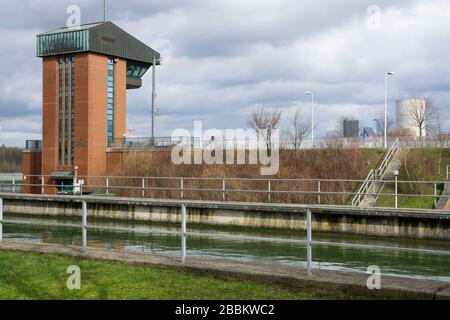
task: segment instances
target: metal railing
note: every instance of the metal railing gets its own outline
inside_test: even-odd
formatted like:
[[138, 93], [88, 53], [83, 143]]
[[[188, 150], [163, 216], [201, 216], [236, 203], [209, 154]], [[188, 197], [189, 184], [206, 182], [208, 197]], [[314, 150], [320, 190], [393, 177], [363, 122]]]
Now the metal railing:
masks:
[[[295, 149], [307, 149], [311, 148], [320, 149], [333, 148], [335, 147], [347, 149], [362, 148], [383, 148], [385, 138], [377, 136], [375, 137], [367, 137], [347, 138], [339, 137], [314, 139], [314, 143], [309, 139], [305, 139], [301, 142], [296, 143], [288, 139], [283, 139], [280, 143], [280, 149], [292, 150]], [[200, 137], [157, 137], [153, 138], [147, 137], [126, 137], [122, 138], [115, 138], [108, 141], [108, 148], [121, 148], [138, 149], [168, 147], [181, 143], [192, 148], [202, 148], [210, 145], [212, 140], [207, 140], [201, 141]], [[436, 139], [424, 138], [422, 139], [410, 137], [388, 138], [388, 143], [392, 143], [397, 140], [402, 147], [417, 148], [450, 148], [450, 136], [445, 139]], [[242, 139], [224, 140], [222, 144], [224, 148], [232, 147], [238, 149], [248, 149], [257, 148], [259, 144], [257, 139], [248, 137]], [[26, 149], [32, 151], [37, 151], [42, 149], [42, 140], [26, 140]]]
[[352, 200], [351, 206], [356, 206], [360, 204], [365, 195], [369, 193], [370, 186], [371, 186], [376, 179], [375, 169], [371, 169], [367, 177], [363, 182], [357, 193]]
[[184, 137], [180, 136], [180, 137], [137, 137], [115, 138], [108, 141], [108, 148], [121, 148], [134, 149], [157, 148], [170, 147], [175, 145], [180, 144], [194, 148], [198, 148], [200, 145], [200, 141], [198, 138], [190, 137]]
[[352, 201], [352, 206], [356, 206], [361, 204], [361, 202], [364, 197], [364, 195], [368, 193], [371, 186], [375, 186], [374, 181], [379, 180], [377, 179], [382, 179], [387, 169], [390, 162], [397, 152], [399, 147], [399, 141], [400, 140], [396, 139], [389, 149], [382, 161], [377, 169], [372, 169], [358, 191], [358, 192], [354, 197]]
[[[189, 232], [187, 228], [188, 220], [187, 210], [188, 204], [181, 202], [179, 206], [181, 213], [181, 223], [180, 232], [163, 230], [146, 230], [145, 234], [156, 234], [179, 235], [181, 239], [180, 248], [180, 257], [183, 264], [186, 262], [188, 247], [187, 236], [201, 237], [205, 237], [217, 239], [224, 239], [258, 241], [262, 242], [285, 243], [301, 245], [306, 246], [306, 270], [308, 275], [312, 275], [313, 267], [313, 246], [318, 246], [347, 248], [373, 250], [386, 250], [412, 252], [442, 255], [450, 255], [450, 251], [390, 246], [366, 245], [368, 244], [334, 242], [322, 241], [314, 241], [312, 226], [313, 212], [309, 209], [305, 210], [306, 240], [268, 237], [244, 236], [240, 235], [209, 233]], [[106, 227], [88, 223], [88, 200], [76, 199], [77, 202], [81, 202], [81, 224], [65, 223], [40, 223], [36, 221], [25, 221], [4, 219], [3, 211], [4, 207], [3, 197], [0, 197], [0, 242], [4, 241], [3, 236], [3, 228], [4, 224], [47, 226], [69, 228], [81, 228], [81, 247], [86, 255], [88, 248], [88, 230], [92, 229], [114, 231], [125, 231], [140, 232], [135, 228], [110, 226]]]
[[376, 171], [376, 175], [381, 178], [383, 177], [391, 161], [397, 152], [398, 150], [399, 145], [399, 141], [397, 138], [389, 149], [386, 155], [380, 165], [377, 169]]
[[9, 192], [13, 193], [22, 192], [21, 186], [22, 184], [22, 174], [20, 173], [0, 173], [0, 192]]
[[[384, 148], [384, 138], [381, 136], [376, 136], [374, 137], [362, 137], [348, 138], [340, 137], [322, 138], [314, 139], [314, 148], [317, 149], [335, 148], [335, 147], [347, 149], [360, 148], [377, 148], [381, 149]], [[388, 144], [392, 144], [395, 140], [399, 140], [399, 144], [401, 147], [414, 148], [450, 148], [450, 136], [448, 136], [444, 139], [428, 138], [400, 137], [388, 137]], [[287, 140], [282, 141], [280, 144], [283, 149], [305, 149], [312, 148], [312, 143], [311, 139], [305, 139], [300, 144]]]
[[[17, 192], [40, 194], [56, 194], [92, 196], [113, 196], [118, 197], [193, 200], [261, 202], [278, 203], [324, 204], [335, 205], [355, 205], [354, 199], [361, 201], [364, 195], [370, 195], [395, 199], [406, 197], [413, 197], [432, 198], [435, 204], [440, 198], [448, 198], [448, 195], [441, 195], [440, 192], [446, 181], [415, 181], [381, 180], [371, 173], [372, 179], [361, 180], [343, 179], [275, 179], [253, 178], [194, 177], [108, 176], [77, 176], [78, 184], [74, 181], [75, 188], [67, 188], [67, 185], [57, 185], [49, 182], [52, 176], [44, 175], [26, 175], [20, 184], [16, 183]], [[398, 187], [406, 185], [409, 193], [375, 193], [371, 188], [370, 183], [383, 183]], [[432, 193], [426, 193], [419, 190], [428, 190], [434, 189]], [[355, 192], [355, 187], [362, 183], [360, 189]]]

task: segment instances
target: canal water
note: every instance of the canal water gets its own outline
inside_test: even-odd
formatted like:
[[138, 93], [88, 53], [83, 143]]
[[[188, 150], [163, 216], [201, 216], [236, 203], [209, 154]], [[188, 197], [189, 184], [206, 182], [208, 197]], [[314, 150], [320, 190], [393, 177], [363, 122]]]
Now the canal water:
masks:
[[[369, 249], [337, 247], [333, 246], [313, 246], [313, 267], [328, 270], [366, 272], [368, 266], [375, 265], [380, 267], [382, 274], [431, 279], [450, 282], [450, 255], [373, 248]], [[142, 252], [152, 252], [180, 256], [180, 236], [176, 234], [163, 234], [158, 232], [179, 232], [181, 226], [173, 224], [128, 222], [107, 220], [90, 220], [88, 224], [102, 228], [100, 229], [88, 228], [88, 246], [92, 247]], [[246, 262], [252, 262], [306, 267], [306, 249], [304, 245], [286, 243], [216, 238], [201, 235], [199, 236], [188, 236], [187, 245], [187, 255], [212, 259], [229, 259]], [[30, 225], [4, 224], [4, 240], [38, 243], [53, 243], [71, 245], [81, 245], [81, 228], [45, 226], [54, 223], [80, 224], [80, 219], [29, 217], [5, 214], [4, 219], [25, 221], [44, 225]], [[318, 241], [409, 248], [445, 251], [450, 252], [450, 243], [443, 241], [394, 238], [313, 232], [313, 240]], [[305, 240], [305, 232], [216, 226], [188, 225], [188, 231], [203, 234], [210, 233], [219, 234]], [[113, 228], [133, 228], [128, 231], [111, 230]]]

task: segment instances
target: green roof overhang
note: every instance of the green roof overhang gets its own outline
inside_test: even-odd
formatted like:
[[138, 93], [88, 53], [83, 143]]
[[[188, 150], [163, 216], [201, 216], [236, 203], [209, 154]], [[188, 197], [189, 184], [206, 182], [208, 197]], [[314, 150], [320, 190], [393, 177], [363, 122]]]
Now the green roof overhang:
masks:
[[154, 60], [158, 66], [161, 56], [160, 54], [123, 30], [111, 22], [102, 22], [83, 25], [75, 28], [62, 28], [47, 32], [37, 35], [37, 56], [42, 57], [83, 52], [93, 52], [115, 57], [121, 58], [149, 66], [153, 65]]
[[72, 171], [66, 170], [56, 170], [58, 171], [54, 171], [51, 175], [51, 178], [54, 179], [73, 179], [73, 176]]
[[142, 81], [141, 79], [137, 79], [132, 77], [127, 77], [126, 80], [126, 88], [129, 89], [137, 89], [141, 87], [142, 85]]

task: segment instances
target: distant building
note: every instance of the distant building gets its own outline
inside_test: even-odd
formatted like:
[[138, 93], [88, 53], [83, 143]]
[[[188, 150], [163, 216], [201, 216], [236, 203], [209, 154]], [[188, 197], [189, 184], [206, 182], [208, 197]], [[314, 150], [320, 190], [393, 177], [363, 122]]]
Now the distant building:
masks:
[[410, 99], [398, 100], [396, 103], [396, 129], [403, 132], [407, 135], [416, 137], [420, 137], [420, 131], [422, 131], [422, 137], [426, 137], [425, 123], [422, 124], [422, 130], [420, 130], [416, 120], [411, 113], [421, 114], [425, 114], [426, 104], [426, 100], [418, 98], [419, 99]]
[[[73, 187], [76, 170], [79, 178], [90, 176], [104, 176], [113, 171], [117, 163], [123, 162], [121, 152], [113, 152], [109, 147], [116, 145], [121, 145], [126, 136], [126, 89], [136, 89], [142, 86], [142, 78], [148, 69], [160, 60], [160, 54], [109, 21], [82, 25], [77, 28], [62, 28], [37, 35], [37, 56], [43, 59], [43, 96], [42, 141], [29, 141], [23, 158], [24, 192], [49, 193], [57, 193], [57, 187], [40, 188], [40, 184]], [[44, 175], [43, 181], [32, 175]], [[86, 187], [91, 182], [86, 180]]]
[[359, 120], [352, 120], [344, 119], [343, 122], [343, 131], [344, 137], [351, 138], [358, 138], [359, 136]]

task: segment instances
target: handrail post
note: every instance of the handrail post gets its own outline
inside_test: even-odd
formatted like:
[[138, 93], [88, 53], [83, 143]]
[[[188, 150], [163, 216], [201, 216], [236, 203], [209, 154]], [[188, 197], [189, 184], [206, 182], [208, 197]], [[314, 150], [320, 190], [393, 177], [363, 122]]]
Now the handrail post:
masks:
[[4, 199], [0, 198], [0, 241], [4, 240], [3, 239], [3, 200]]
[[322, 181], [318, 180], [318, 203], [320, 206], [321, 202], [321, 182]]
[[395, 207], [397, 210], [398, 206], [398, 177], [399, 176], [395, 175]]
[[41, 194], [44, 194], [45, 192], [45, 181], [44, 176], [41, 176]]
[[186, 241], [187, 231], [186, 224], [187, 220], [186, 213], [186, 205], [184, 204], [182, 204], [181, 209], [182, 216], [181, 217], [181, 253], [182, 263], [185, 263], [186, 255]]
[[141, 190], [142, 188], [141, 194], [142, 198], [145, 198], [145, 178], [142, 178], [142, 183]]
[[12, 182], [12, 193], [15, 193], [15, 178], [13, 175]]
[[376, 171], [374, 171], [372, 177], [372, 183], [373, 189], [373, 193], [375, 193], [376, 189], [376, 182], [378, 179], [378, 174], [377, 176]]
[[180, 196], [183, 201], [184, 197], [184, 191], [183, 193], [184, 185], [184, 180], [182, 177], [180, 180]]
[[226, 192], [225, 194], [226, 187], [226, 183], [225, 179], [222, 179], [222, 191], [223, 189], [222, 196], [224, 202], [226, 199]]
[[438, 202], [437, 198], [437, 194], [438, 196], [437, 191], [437, 185], [438, 184], [434, 183], [434, 206], [436, 210], [437, 208], [437, 200]]
[[87, 205], [86, 201], [82, 201], [82, 245], [83, 251], [85, 254], [87, 247]]
[[106, 194], [109, 195], [109, 177], [106, 177]]
[[268, 183], [268, 202], [271, 202], [271, 181], [269, 178]]
[[307, 272], [308, 276], [312, 276], [312, 222], [311, 211], [308, 209], [306, 213], [306, 217], [307, 243]]

